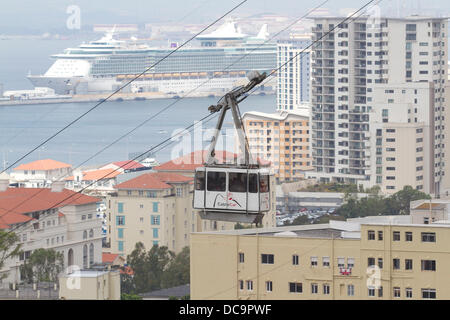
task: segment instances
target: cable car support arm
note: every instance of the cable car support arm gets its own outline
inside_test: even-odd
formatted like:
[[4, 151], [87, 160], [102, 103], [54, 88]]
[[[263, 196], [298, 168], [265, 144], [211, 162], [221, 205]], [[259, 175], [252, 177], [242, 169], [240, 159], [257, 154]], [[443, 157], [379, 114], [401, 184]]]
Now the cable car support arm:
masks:
[[238, 104], [248, 96], [248, 92], [263, 81], [267, 77], [266, 73], [260, 74], [256, 72], [249, 76], [250, 81], [247, 85], [238, 87], [232, 90], [219, 100], [218, 104], [210, 106], [208, 109], [211, 113], [221, 112], [215, 129], [214, 135], [212, 138], [206, 161], [206, 165], [214, 165], [216, 160], [215, 157], [215, 149], [220, 131], [221, 131], [227, 110], [231, 109], [235, 127], [238, 135], [240, 146], [243, 152], [244, 157], [243, 162], [246, 167], [250, 166], [251, 162], [247, 138], [244, 131], [242, 120], [239, 109]]

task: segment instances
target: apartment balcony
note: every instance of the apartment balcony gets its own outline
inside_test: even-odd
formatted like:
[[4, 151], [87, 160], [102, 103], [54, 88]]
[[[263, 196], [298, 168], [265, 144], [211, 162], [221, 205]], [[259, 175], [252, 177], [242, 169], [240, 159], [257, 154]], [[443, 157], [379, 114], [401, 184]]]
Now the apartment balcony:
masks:
[[356, 104], [366, 104], [366, 98], [364, 97], [355, 97], [354, 102]]
[[321, 60], [316, 60], [318, 61], [313, 62], [311, 66], [313, 67], [311, 68], [322, 68], [323, 66], [323, 64]]

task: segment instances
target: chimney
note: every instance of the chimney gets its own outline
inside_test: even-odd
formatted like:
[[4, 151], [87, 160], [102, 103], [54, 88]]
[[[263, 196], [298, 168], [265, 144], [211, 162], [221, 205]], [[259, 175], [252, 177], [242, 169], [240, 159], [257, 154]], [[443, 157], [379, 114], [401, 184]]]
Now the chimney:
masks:
[[9, 187], [9, 179], [0, 179], [0, 192], [2, 192], [6, 191]]
[[54, 181], [51, 186], [51, 192], [62, 192], [65, 187], [65, 181]]

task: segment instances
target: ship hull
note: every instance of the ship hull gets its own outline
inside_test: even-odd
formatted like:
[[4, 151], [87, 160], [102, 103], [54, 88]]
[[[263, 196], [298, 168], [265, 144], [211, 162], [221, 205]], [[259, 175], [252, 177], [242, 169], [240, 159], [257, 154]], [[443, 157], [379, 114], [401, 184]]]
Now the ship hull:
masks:
[[83, 78], [75, 77], [59, 77], [37, 76], [31, 76], [31, 75], [27, 77], [34, 87], [45, 87], [50, 88], [54, 90], [56, 94], [65, 95], [74, 93], [76, 88], [83, 80]]

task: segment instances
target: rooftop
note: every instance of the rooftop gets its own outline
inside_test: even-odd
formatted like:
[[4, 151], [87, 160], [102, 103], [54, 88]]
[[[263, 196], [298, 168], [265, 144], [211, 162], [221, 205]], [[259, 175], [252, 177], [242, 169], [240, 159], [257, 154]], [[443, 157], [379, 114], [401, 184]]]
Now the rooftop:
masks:
[[264, 118], [272, 120], [285, 121], [288, 117], [292, 116], [305, 118], [309, 119], [310, 115], [310, 111], [306, 107], [301, 109], [286, 111], [279, 111], [275, 113], [266, 113], [262, 112], [254, 111], [245, 112], [243, 115], [243, 120], [247, 117], [253, 117]]
[[50, 159], [46, 159], [44, 160], [39, 160], [25, 164], [22, 164], [12, 170], [29, 170], [44, 171], [58, 169], [65, 168], [69, 168], [72, 166], [69, 164]]
[[187, 285], [183, 285], [175, 287], [163, 289], [145, 293], [139, 295], [145, 298], [161, 298], [178, 297], [178, 298], [190, 295], [190, 284], [185, 284]]
[[125, 170], [135, 169], [144, 168], [145, 166], [140, 163], [133, 160], [127, 160], [123, 161], [120, 161], [111, 163]]
[[115, 259], [119, 256], [118, 254], [104, 253], [102, 253], [102, 262], [105, 263], [109, 263], [109, 264], [113, 263]]
[[[100, 170], [95, 170], [82, 172], [82, 180], [87, 181], [94, 181], [113, 178], [122, 173], [114, 169], [98, 169]], [[66, 180], [74, 180], [74, 176], [70, 176], [65, 179]]]
[[336, 221], [332, 220], [328, 223], [324, 224], [318, 224], [298, 225], [279, 227], [230, 230], [198, 232], [197, 234], [211, 234], [249, 236], [282, 237], [315, 238], [322, 239], [350, 239], [356, 240], [360, 239], [361, 226], [380, 226], [391, 225], [401, 227], [443, 228], [450, 228], [450, 221], [441, 221], [429, 224], [414, 224], [410, 222], [410, 216], [405, 215], [403, 216], [372, 216], [354, 219], [349, 219], [346, 221]]
[[157, 190], [166, 189], [170, 189], [173, 187], [168, 183], [183, 183], [190, 182], [194, 179], [175, 173], [170, 173], [154, 172], [152, 173], [143, 174], [137, 177], [119, 184], [114, 187], [117, 189], [153, 189]]
[[58, 207], [58, 208], [70, 205], [80, 205], [99, 202], [100, 199], [77, 193], [70, 190], [64, 189], [60, 192], [52, 192], [50, 188], [8, 188], [6, 191], [0, 192], [0, 229], [5, 229], [14, 224], [30, 221], [32, 218], [24, 214], [38, 211], [42, 211]]
[[[164, 163], [159, 166], [153, 168], [154, 170], [159, 171], [195, 171], [196, 168], [203, 166], [207, 159], [208, 151], [206, 150], [199, 150], [172, 160]], [[221, 150], [223, 151], [216, 151], [215, 156], [219, 163], [230, 162], [234, 162], [237, 156], [235, 153], [230, 152]]]

